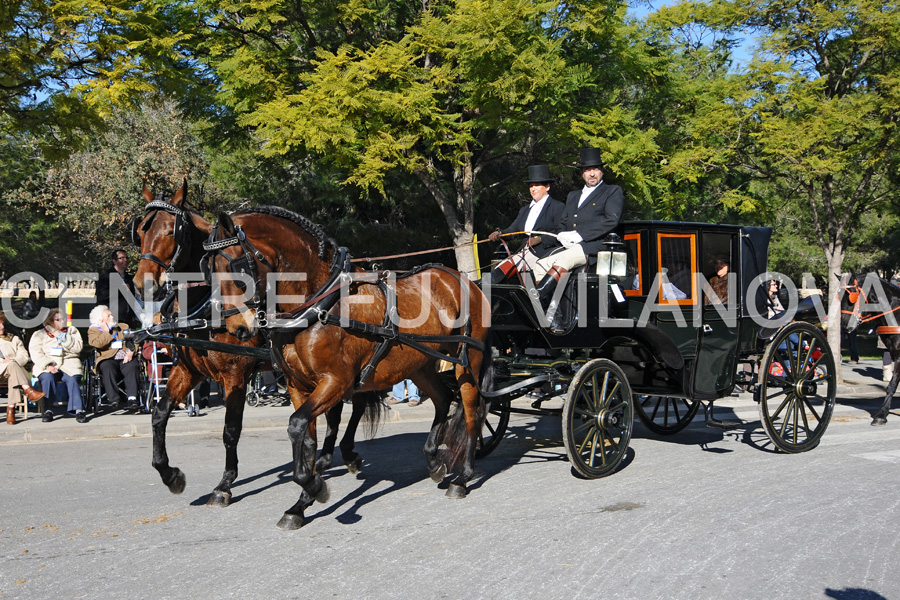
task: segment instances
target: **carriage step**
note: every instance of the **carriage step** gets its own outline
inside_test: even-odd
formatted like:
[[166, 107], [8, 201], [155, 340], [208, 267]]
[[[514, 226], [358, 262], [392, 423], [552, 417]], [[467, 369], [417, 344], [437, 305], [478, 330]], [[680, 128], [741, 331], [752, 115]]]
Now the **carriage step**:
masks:
[[721, 420], [714, 418], [713, 414], [714, 402], [709, 402], [705, 409], [706, 426], [724, 430], [737, 428], [742, 426], [742, 422]]

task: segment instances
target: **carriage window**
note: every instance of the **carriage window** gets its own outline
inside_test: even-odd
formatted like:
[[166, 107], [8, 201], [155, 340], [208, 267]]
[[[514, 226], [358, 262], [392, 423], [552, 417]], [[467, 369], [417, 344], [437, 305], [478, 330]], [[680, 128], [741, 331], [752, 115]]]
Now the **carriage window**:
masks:
[[642, 274], [641, 267], [642, 263], [641, 256], [640, 234], [627, 234], [623, 236], [625, 247], [628, 257], [626, 268], [626, 277], [620, 283], [626, 296], [638, 296], [642, 295]]
[[735, 264], [732, 251], [733, 235], [726, 233], [705, 233], [703, 236], [701, 270], [713, 291], [712, 293], [707, 293], [703, 304], [720, 303], [729, 304], [727, 276], [731, 273], [736, 273], [739, 265]]
[[671, 300], [681, 304], [695, 304], [697, 295], [693, 281], [693, 273], [697, 271], [696, 240], [696, 234], [668, 234], [658, 233], [657, 240], [658, 263], [660, 278], [659, 301]]

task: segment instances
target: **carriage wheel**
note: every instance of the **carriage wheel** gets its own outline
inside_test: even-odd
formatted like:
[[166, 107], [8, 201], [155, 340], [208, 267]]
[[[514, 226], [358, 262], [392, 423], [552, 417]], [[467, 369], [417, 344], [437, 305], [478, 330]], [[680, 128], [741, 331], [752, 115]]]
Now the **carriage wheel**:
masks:
[[817, 446], [830, 421], [834, 407], [836, 390], [835, 362], [824, 334], [821, 330], [807, 323], [798, 322], [790, 324], [782, 329], [767, 347], [760, 364], [759, 377], [760, 382], [757, 392], [760, 416], [765, 431], [775, 445], [784, 452], [797, 453], [810, 450]]
[[669, 435], [679, 432], [690, 424], [696, 414], [701, 403], [699, 400], [693, 400], [664, 396], [634, 395], [635, 411], [641, 422], [650, 430], [661, 435]]
[[633, 428], [633, 405], [630, 385], [621, 369], [612, 361], [605, 359], [594, 359], [580, 368], [571, 383], [563, 409], [563, 438], [568, 458], [576, 471], [586, 478], [599, 478], [613, 473], [626, 455]]
[[490, 403], [490, 407], [486, 415], [484, 424], [478, 439], [476, 449], [476, 458], [482, 458], [488, 455], [498, 446], [502, 439], [507, 428], [509, 417], [509, 400], [493, 399]]

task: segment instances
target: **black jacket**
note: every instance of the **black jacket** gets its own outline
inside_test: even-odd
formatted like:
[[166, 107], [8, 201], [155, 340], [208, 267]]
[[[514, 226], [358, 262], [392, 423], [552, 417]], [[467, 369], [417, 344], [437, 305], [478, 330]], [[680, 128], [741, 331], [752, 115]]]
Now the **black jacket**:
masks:
[[[534, 230], [555, 233], [560, 232], [560, 221], [565, 211], [565, 205], [549, 196], [534, 225]], [[516, 218], [510, 226], [500, 231], [503, 233], [509, 233], [523, 231], [530, 211], [530, 201], [529, 204], [521, 208]], [[532, 249], [538, 257], [543, 257], [552, 248], [556, 246], [555, 239], [544, 235], [540, 244], [536, 244]]]
[[580, 208], [578, 206], [582, 190], [578, 189], [569, 193], [566, 203], [565, 213], [560, 223], [559, 231], [577, 231], [583, 239], [580, 245], [589, 259], [601, 249], [603, 238], [617, 227], [621, 219], [624, 204], [622, 189], [618, 186], [601, 183], [588, 197]]
[[[137, 317], [131, 307], [130, 300], [127, 300], [122, 293], [118, 294], [117, 307], [117, 311], [113, 311], [110, 295], [111, 293], [111, 279], [115, 278], [119, 280], [124, 280], [124, 284], [131, 293], [131, 295], [135, 295], [135, 288], [132, 275], [126, 272], [124, 277], [117, 272], [114, 267], [110, 267], [107, 271], [102, 272], [98, 281], [96, 291], [97, 304], [106, 305], [116, 318], [117, 322], [124, 322], [134, 326], [137, 324]], [[121, 287], [121, 282], [117, 282], [117, 287]]]

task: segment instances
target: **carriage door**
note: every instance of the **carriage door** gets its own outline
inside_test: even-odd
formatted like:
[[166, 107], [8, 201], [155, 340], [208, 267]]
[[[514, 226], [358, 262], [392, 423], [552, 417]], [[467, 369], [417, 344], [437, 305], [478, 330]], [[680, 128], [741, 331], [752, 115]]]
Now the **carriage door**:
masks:
[[[701, 238], [697, 280], [701, 290], [701, 326], [698, 339], [698, 348], [694, 374], [694, 396], [699, 398], [706, 397], [719, 397], [731, 388], [736, 371], [740, 321], [738, 317], [740, 309], [740, 263], [737, 259], [737, 233], [704, 232]], [[732, 291], [734, 297], [729, 293], [727, 274], [725, 279], [718, 279], [724, 267], [733, 279]], [[703, 286], [704, 281], [709, 287]]]

